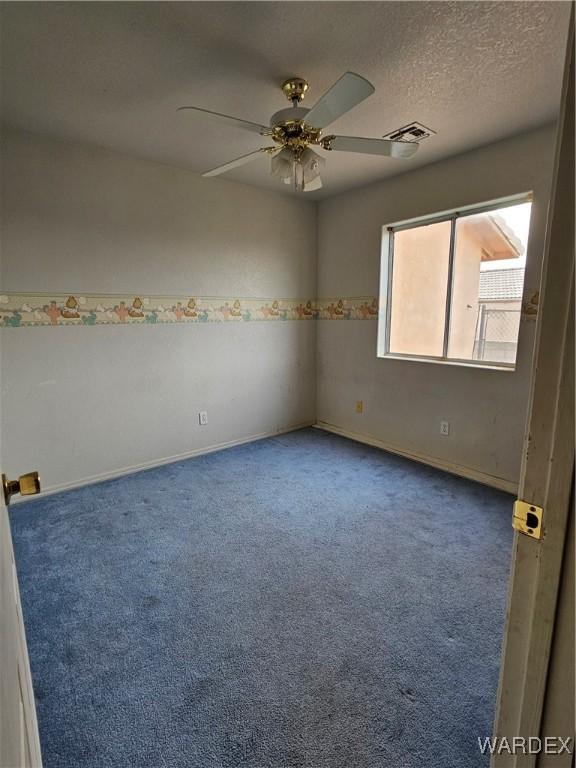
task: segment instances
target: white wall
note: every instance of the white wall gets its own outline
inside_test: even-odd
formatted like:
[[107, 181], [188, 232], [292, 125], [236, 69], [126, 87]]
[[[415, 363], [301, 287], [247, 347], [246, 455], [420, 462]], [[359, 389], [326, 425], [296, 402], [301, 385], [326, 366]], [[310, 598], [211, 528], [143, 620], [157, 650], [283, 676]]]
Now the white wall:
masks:
[[[521, 326], [516, 372], [485, 370], [422, 362], [376, 359], [377, 321], [317, 322], [317, 420], [346, 431], [357, 433], [379, 441], [392, 448], [504, 487], [513, 487], [518, 480], [535, 322], [524, 318]], [[532, 190], [534, 197], [525, 283], [526, 295], [538, 289], [546, 220], [555, 131], [550, 127], [505, 141], [319, 203], [318, 223], [318, 293], [319, 297], [376, 295], [378, 291], [381, 236], [382, 225]], [[440, 437], [439, 426], [442, 419], [451, 422], [451, 436]], [[364, 400], [364, 414], [355, 413], [355, 401]]]
[[[310, 321], [256, 322], [3, 329], [3, 470], [14, 475], [37, 468], [47, 489], [220, 444], [313, 421], [315, 406], [315, 323]], [[2, 152], [2, 292], [73, 293], [307, 298], [316, 295], [316, 206], [303, 201], [220, 180], [205, 180], [188, 171], [127, 157], [96, 148], [65, 143], [24, 133], [4, 132]], [[209, 425], [198, 426], [198, 410], [209, 412]]]
[[[376, 320], [323, 320], [179, 325], [3, 328], [3, 427], [4, 469], [15, 475], [38, 467], [48, 488], [58, 486], [316, 420], [495, 484], [512, 488], [518, 477], [534, 328], [533, 319], [522, 322], [516, 372], [512, 373], [376, 358]], [[274, 298], [376, 296], [378, 288], [381, 228], [384, 224], [533, 189], [534, 201], [526, 279], [527, 293], [538, 288], [555, 130], [550, 127], [323, 201], [319, 205], [224, 181], [202, 179], [188, 171], [22, 133], [6, 132], [3, 143], [2, 248], [2, 292], [181, 294]], [[451, 421], [451, 437], [439, 436], [440, 419]], [[201, 409], [209, 412], [209, 426], [199, 427], [196, 416]], [[364, 400], [364, 414], [355, 413], [355, 400]]]

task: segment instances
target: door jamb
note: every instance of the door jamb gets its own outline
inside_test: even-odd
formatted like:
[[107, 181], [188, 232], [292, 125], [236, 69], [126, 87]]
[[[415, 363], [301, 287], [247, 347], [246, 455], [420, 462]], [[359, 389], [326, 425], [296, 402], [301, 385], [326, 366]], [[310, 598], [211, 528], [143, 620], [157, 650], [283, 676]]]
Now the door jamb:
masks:
[[[574, 4], [572, 6], [554, 170], [553, 183], [546, 238], [532, 377], [518, 498], [543, 508], [544, 537], [539, 541], [517, 532], [514, 539], [506, 624], [494, 732], [499, 737], [527, 737], [540, 735], [556, 608], [570, 505], [570, 497], [574, 466], [574, 52]], [[536, 765], [536, 755], [503, 754], [492, 756], [492, 768], [530, 768]]]

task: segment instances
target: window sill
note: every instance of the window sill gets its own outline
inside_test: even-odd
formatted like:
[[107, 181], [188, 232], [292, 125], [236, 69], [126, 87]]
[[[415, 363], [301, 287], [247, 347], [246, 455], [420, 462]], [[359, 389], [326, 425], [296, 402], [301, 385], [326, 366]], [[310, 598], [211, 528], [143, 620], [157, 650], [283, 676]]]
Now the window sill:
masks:
[[385, 360], [396, 360], [412, 362], [437, 364], [447, 366], [453, 366], [505, 372], [514, 372], [516, 368], [515, 364], [504, 364], [469, 361], [424, 357], [388, 353], [383, 355], [377, 355], [378, 359]]

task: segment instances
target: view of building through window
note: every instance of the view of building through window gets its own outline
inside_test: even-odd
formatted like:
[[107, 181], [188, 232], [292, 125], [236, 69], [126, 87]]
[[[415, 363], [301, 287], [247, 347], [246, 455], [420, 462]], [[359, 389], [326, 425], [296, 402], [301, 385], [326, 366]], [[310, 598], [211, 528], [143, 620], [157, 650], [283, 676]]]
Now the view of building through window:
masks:
[[468, 211], [457, 213], [445, 220], [391, 231], [387, 305], [386, 348], [384, 353], [508, 365], [515, 364], [519, 329], [531, 203], [523, 201], [516, 204], [480, 212]]

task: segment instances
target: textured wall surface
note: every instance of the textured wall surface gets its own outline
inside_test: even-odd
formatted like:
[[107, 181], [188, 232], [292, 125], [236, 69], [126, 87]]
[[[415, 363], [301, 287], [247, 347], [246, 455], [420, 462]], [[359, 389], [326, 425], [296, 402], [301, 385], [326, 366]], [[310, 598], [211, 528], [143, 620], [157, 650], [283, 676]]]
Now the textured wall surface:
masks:
[[[534, 314], [525, 316], [521, 324], [516, 371], [512, 372], [460, 367], [452, 365], [376, 358], [377, 324], [318, 322], [318, 360], [317, 419], [345, 430], [373, 437], [393, 448], [460, 468], [513, 485], [518, 478], [534, 333]], [[319, 295], [367, 295], [378, 292], [382, 226], [391, 223], [532, 190], [534, 194], [525, 279], [525, 296], [531, 296], [538, 290], [547, 211], [555, 132], [551, 127], [483, 148], [396, 178], [319, 203]], [[440, 436], [440, 420], [448, 420], [452, 427], [450, 437]], [[355, 413], [355, 401], [364, 400], [364, 413]]]
[[[47, 294], [65, 298], [52, 314], [50, 298], [29, 302], [27, 316], [51, 321], [41, 307], [46, 306], [57, 323], [70, 322], [66, 327], [13, 327], [3, 329], [4, 470], [17, 475], [34, 467], [41, 471], [45, 487], [53, 487], [313, 421], [315, 404], [315, 322], [146, 323], [145, 318], [129, 317], [130, 322], [86, 327], [82, 320], [91, 320], [80, 301], [86, 294], [117, 295], [110, 312], [129, 294], [130, 308], [143, 315], [147, 305], [133, 307], [134, 296], [179, 296], [246, 297], [247, 304], [272, 305], [276, 298], [308, 299], [316, 293], [316, 210], [312, 204], [221, 181], [208, 182], [189, 172], [88, 147], [64, 143], [15, 132], [5, 134], [3, 149], [2, 242], [2, 293], [7, 294]], [[208, 425], [199, 427], [198, 411], [208, 410]], [[79, 298], [77, 306], [66, 307], [66, 295]], [[65, 311], [80, 318], [62, 318]]]

